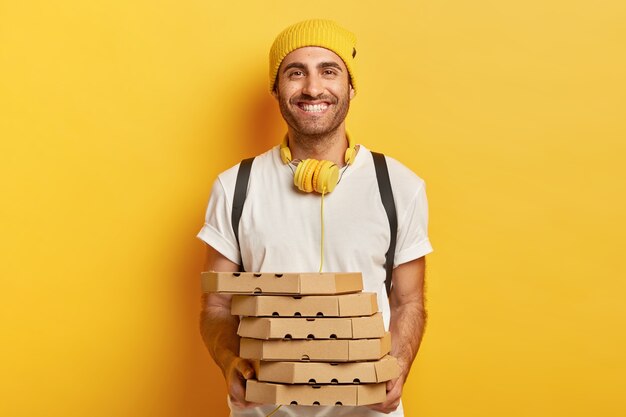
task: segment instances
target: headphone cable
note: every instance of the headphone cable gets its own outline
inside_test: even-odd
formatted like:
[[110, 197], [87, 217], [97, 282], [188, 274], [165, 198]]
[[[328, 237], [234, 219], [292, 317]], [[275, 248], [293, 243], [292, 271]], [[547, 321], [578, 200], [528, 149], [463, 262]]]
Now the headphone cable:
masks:
[[320, 218], [321, 222], [321, 227], [320, 250], [320, 265], [319, 272], [321, 273], [323, 269], [324, 253], [324, 199], [326, 188], [325, 186], [322, 191], [321, 202]]
[[266, 417], [270, 417], [276, 413], [281, 407], [283, 405], [278, 405], [274, 410], [267, 415], [266, 416]]

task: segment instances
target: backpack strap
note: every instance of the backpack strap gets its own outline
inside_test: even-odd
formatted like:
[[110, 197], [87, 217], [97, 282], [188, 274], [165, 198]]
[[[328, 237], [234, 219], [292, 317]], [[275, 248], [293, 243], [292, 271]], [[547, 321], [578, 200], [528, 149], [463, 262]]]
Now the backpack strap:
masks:
[[397, 233], [397, 216], [388, 169], [386, 162], [385, 155], [380, 153], [372, 152], [380, 196], [388, 218], [390, 230], [390, 244], [386, 256], [385, 268], [386, 270], [386, 278], [385, 283], [387, 295], [390, 296], [393, 267], [395, 252]]
[[[252, 165], [255, 157], [241, 160], [237, 175], [233, 199], [233, 203], [231, 215], [231, 222], [238, 247], [240, 248], [239, 237], [239, 233], [238, 229], [247, 193], [248, 184]], [[243, 259], [241, 259], [241, 268], [243, 271]]]

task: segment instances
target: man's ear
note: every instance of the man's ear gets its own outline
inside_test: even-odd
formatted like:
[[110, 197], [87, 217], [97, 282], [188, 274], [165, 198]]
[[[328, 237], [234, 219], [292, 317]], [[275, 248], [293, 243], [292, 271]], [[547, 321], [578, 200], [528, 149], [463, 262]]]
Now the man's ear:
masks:
[[354, 97], [355, 97], [356, 93], [355, 89], [353, 87], [351, 83], [349, 86], [350, 93], [349, 91], [349, 97], [351, 101]]
[[276, 84], [271, 92], [272, 96], [277, 100], [278, 100], [278, 94]]

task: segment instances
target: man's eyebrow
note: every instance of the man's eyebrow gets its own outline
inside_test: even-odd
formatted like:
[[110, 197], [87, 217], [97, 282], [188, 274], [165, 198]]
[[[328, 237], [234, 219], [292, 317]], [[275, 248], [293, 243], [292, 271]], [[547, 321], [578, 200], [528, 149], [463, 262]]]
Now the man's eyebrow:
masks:
[[331, 61], [329, 62], [323, 62], [319, 64], [318, 63], [318, 68], [328, 68], [330, 67], [335, 68], [342, 72], [343, 71], [341, 67], [338, 63]]
[[[341, 67], [338, 63], [331, 61], [327, 62], [322, 62], [317, 65], [317, 68], [335, 68], [340, 71], [342, 72], [343, 71]], [[289, 70], [290, 69], [295, 68], [303, 70], [306, 70], [306, 65], [300, 62], [292, 62], [284, 67], [283, 72], [282, 70], [283, 73]]]
[[287, 71], [292, 68], [295, 68], [305, 70], [306, 68], [306, 66], [302, 63], [298, 62], [294, 62], [285, 66], [284, 70], [283, 68], [283, 73]]

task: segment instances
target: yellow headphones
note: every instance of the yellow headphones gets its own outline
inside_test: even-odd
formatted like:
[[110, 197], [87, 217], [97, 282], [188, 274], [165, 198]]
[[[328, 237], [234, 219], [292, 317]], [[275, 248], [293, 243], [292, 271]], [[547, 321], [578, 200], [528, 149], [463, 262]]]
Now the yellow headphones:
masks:
[[[305, 159], [298, 164], [294, 175], [294, 185], [300, 190], [309, 193], [313, 191], [320, 193], [325, 193], [332, 192], [338, 183], [339, 177], [339, 167], [332, 162], [327, 160]], [[344, 158], [346, 164], [351, 165], [355, 159], [356, 153], [356, 146], [348, 134], [348, 147], [346, 150]], [[281, 159], [285, 164], [289, 164], [292, 160], [290, 148], [288, 146], [287, 134], [280, 146], [280, 155]]]

